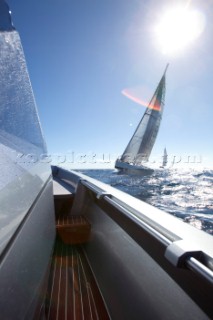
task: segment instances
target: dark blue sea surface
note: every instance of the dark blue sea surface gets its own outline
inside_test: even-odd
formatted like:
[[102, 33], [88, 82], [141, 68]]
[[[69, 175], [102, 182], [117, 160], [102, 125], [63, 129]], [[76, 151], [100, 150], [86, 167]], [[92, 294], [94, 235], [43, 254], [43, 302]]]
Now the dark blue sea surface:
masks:
[[150, 204], [171, 214], [177, 217], [199, 229], [203, 230], [213, 235], [213, 170], [167, 169], [169, 170], [156, 170], [152, 175], [146, 176], [142, 176], [121, 174], [115, 170], [81, 170], [81, 172], [91, 177], [101, 181], [127, 193]]

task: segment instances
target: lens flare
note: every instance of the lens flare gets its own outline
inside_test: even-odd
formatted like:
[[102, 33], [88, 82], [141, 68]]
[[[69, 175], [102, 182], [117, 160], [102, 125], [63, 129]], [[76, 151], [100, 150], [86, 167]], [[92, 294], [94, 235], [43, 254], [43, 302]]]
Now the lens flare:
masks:
[[121, 93], [128, 98], [136, 103], [145, 107], [149, 107], [147, 108], [155, 110], [158, 111], [160, 111], [160, 104], [158, 100], [157, 99], [153, 99], [151, 103], [148, 102], [150, 101], [146, 101], [141, 99], [134, 94], [133, 94], [131, 90], [126, 88], [127, 89], [122, 90], [122, 92]]

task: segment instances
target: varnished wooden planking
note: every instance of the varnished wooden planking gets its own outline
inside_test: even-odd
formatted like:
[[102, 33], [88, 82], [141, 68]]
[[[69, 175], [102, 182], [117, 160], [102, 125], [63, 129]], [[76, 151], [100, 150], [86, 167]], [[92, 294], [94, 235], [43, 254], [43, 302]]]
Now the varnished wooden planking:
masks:
[[107, 311], [101, 295], [86, 259], [81, 249], [77, 246], [71, 246], [65, 245], [58, 239], [55, 249], [52, 262], [49, 286], [47, 297], [46, 314], [46, 318], [50, 320], [88, 320], [109, 319]]
[[91, 226], [89, 222], [82, 216], [72, 216], [68, 217], [58, 218], [56, 225], [57, 232], [64, 243], [69, 244], [79, 244], [87, 242], [89, 238]]

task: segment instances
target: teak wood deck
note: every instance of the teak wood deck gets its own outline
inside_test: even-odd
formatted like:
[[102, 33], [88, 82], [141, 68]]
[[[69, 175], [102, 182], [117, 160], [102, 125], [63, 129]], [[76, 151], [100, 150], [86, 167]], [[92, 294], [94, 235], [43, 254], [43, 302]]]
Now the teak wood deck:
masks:
[[46, 306], [46, 319], [51, 320], [70, 320], [68, 319], [84, 320], [109, 319], [107, 311], [101, 295], [87, 261], [80, 246], [72, 246], [63, 244], [61, 240], [57, 239], [53, 256], [50, 275]]
[[[65, 213], [60, 209], [64, 207], [63, 202], [61, 207], [56, 206], [56, 224], [57, 236], [51, 264], [45, 308], [45, 319], [50, 320], [101, 320], [110, 319], [105, 304], [87, 260], [84, 254], [82, 244], [88, 241], [90, 230], [90, 225], [84, 217], [80, 216], [70, 216], [68, 212]], [[57, 190], [55, 200], [58, 198], [62, 199], [66, 202], [69, 197], [68, 192], [64, 197], [60, 192], [64, 193], [64, 189], [59, 186], [57, 181]]]

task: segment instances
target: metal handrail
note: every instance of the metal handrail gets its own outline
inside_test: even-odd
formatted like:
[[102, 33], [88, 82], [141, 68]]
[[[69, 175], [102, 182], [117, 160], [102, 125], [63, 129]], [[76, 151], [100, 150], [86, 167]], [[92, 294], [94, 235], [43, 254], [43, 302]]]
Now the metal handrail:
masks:
[[187, 258], [185, 263], [188, 268], [189, 269], [193, 271], [207, 280], [212, 286], [213, 284], [213, 271], [211, 270], [199, 261], [193, 257], [188, 257], [190, 258]]
[[153, 237], [164, 245], [168, 245], [171, 244], [171, 241], [155, 229], [146, 222], [145, 222], [141, 219], [140, 219], [136, 216], [130, 211], [118, 203], [113, 199], [112, 199], [108, 196], [104, 196], [104, 200], [111, 204], [114, 207], [120, 210], [123, 214], [127, 216], [133, 221], [139, 225]]
[[[100, 199], [105, 201], [112, 206], [120, 211], [124, 215], [144, 230], [150, 235], [162, 244], [167, 248], [171, 245], [175, 243], [158, 231], [147, 222], [143, 221], [143, 219], [138, 217], [132, 213], [129, 209], [122, 206], [119, 202], [114, 199], [112, 199], [112, 195], [106, 192], [100, 188], [98, 188], [92, 183], [85, 180], [81, 180], [81, 184], [89, 189], [96, 194], [97, 199], [100, 200]], [[206, 280], [213, 285], [213, 271], [206, 266], [194, 257], [192, 256], [186, 255], [184, 263], [184, 266], [191, 270]]]

